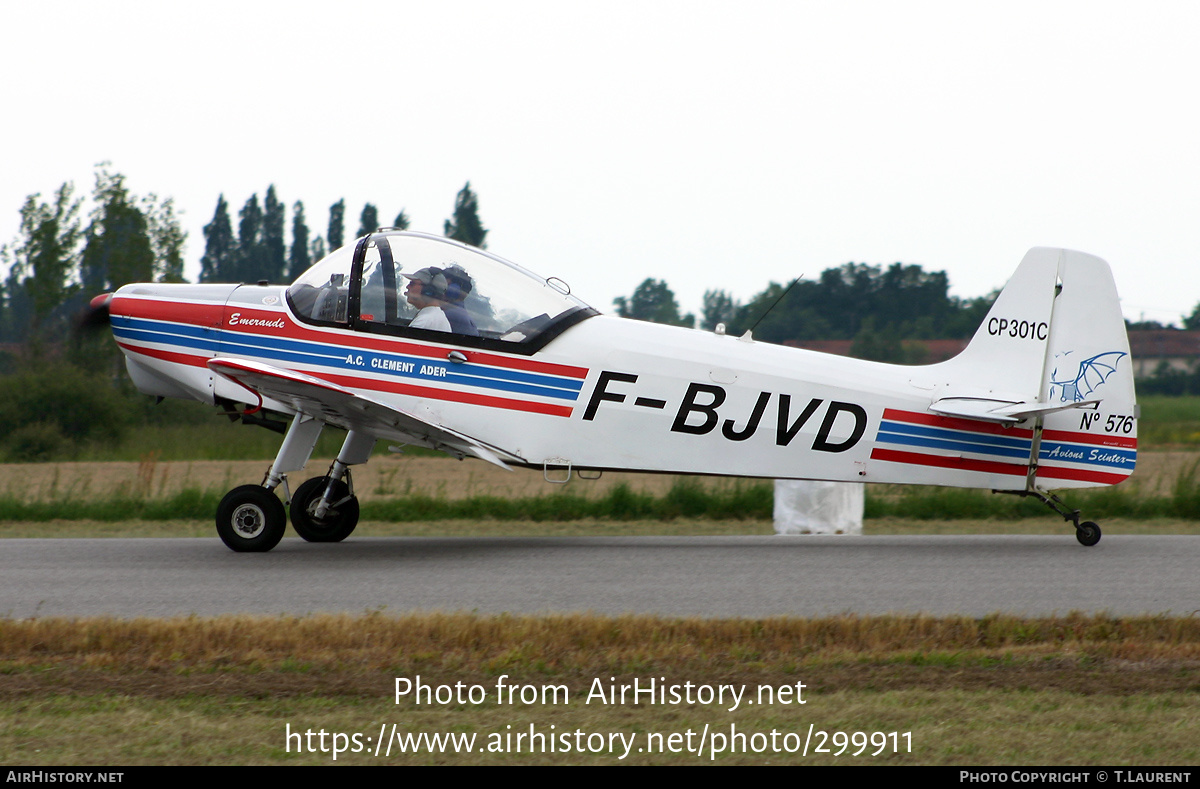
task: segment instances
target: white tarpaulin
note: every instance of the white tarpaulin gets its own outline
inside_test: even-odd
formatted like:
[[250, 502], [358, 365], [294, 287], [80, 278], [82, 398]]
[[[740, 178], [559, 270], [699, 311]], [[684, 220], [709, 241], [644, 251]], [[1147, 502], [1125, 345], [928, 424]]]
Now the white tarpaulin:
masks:
[[777, 534], [861, 534], [864, 508], [864, 483], [835, 482], [800, 480], [776, 480], [774, 498], [774, 526]]

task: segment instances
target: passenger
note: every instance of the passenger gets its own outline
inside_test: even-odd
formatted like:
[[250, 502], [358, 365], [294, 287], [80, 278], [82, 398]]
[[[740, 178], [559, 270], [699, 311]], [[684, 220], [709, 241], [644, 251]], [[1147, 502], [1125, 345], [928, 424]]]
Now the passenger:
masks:
[[410, 327], [447, 332], [451, 332], [451, 323], [442, 308], [445, 297], [447, 280], [440, 268], [434, 267], [425, 267], [412, 274], [402, 274], [409, 282], [405, 291], [406, 300], [419, 311], [409, 325]]
[[465, 300], [473, 288], [472, 280], [465, 270], [455, 263], [442, 270], [447, 282], [445, 294], [445, 303], [441, 306], [449, 321], [452, 331], [457, 334], [468, 336], [479, 336], [479, 331], [471, 315], [464, 305]]

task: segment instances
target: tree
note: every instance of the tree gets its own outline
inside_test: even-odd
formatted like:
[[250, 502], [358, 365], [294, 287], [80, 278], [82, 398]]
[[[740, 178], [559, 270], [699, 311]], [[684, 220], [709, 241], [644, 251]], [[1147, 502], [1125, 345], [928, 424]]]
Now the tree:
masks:
[[928, 348], [919, 342], [913, 341], [903, 341], [893, 333], [876, 331], [873, 316], [868, 316], [852, 342], [849, 352], [850, 356], [862, 359], [899, 364], [915, 365], [926, 363], [928, 356]]
[[85, 247], [80, 263], [80, 277], [85, 293], [94, 294], [115, 289], [125, 284], [144, 281], [183, 282], [184, 249], [186, 234], [180, 226], [172, 199], [161, 200], [152, 193], [140, 199], [130, 193], [121, 174], [109, 172], [105, 163], [98, 166], [93, 194], [93, 206], [85, 236]]
[[410, 220], [403, 208], [397, 215], [392, 224], [392, 226], [400, 230], [407, 230], [410, 226]]
[[278, 199], [274, 185], [270, 185], [265, 196], [262, 221], [261, 249], [259, 255], [262, 267], [261, 271], [257, 272], [257, 279], [265, 279], [271, 282], [280, 282], [284, 279], [287, 266], [285, 237], [286, 211], [284, 204]]
[[[970, 337], [986, 313], [995, 297], [966, 300], [952, 299], [948, 294], [949, 281], [945, 272], [926, 272], [919, 266], [896, 263], [886, 268], [853, 262], [824, 270], [817, 279], [797, 282], [782, 300], [783, 286], [774, 283], [739, 310], [731, 325], [731, 333], [741, 333], [756, 323], [755, 336], [759, 339], [774, 342], [815, 339], [854, 339], [862, 332], [868, 318], [873, 322], [867, 333], [895, 339], [927, 339], [935, 337]], [[869, 346], [871, 342], [868, 335], [863, 341]]]
[[478, 215], [478, 198], [470, 189], [469, 180], [457, 195], [452, 219], [444, 220], [444, 236], [482, 249], [486, 248], [485, 240], [488, 230], [484, 228]]
[[37, 336], [46, 328], [52, 314], [78, 290], [70, 283], [76, 264], [81, 233], [79, 216], [80, 201], [73, 197], [73, 184], [67, 182], [59, 188], [50, 203], [39, 202], [40, 194], [29, 195], [21, 209], [20, 233], [11, 250], [6, 247], [4, 255], [11, 264], [9, 280], [7, 289], [11, 305], [19, 309], [23, 306], [27, 317], [17, 328], [22, 337]]
[[200, 282], [214, 282], [231, 281], [235, 279], [237, 254], [228, 205], [222, 193], [219, 197], [212, 221], [203, 228], [206, 243], [205, 252], [201, 259]]
[[252, 282], [264, 278], [264, 272], [266, 268], [265, 249], [263, 242], [263, 212], [256, 195], [254, 193], [239, 212], [239, 219], [237, 249], [237, 260], [235, 282]]
[[310, 267], [311, 261], [309, 250], [309, 230], [305, 220], [304, 207], [302, 201], [296, 201], [293, 207], [292, 240], [289, 257], [288, 280], [294, 280]]
[[318, 235], [310, 241], [310, 259], [315, 262], [321, 260], [327, 255], [328, 251], [326, 247], [325, 240]]
[[330, 213], [327, 236], [328, 248], [331, 251], [338, 249], [344, 245], [344, 225], [345, 203], [344, 199], [341, 199], [330, 207]]
[[155, 281], [173, 283], [182, 283], [186, 281], [183, 275], [184, 261], [184, 250], [187, 233], [183, 231], [175, 214], [173, 198], [169, 198], [160, 202], [151, 194], [146, 202], [146, 213], [150, 238], [155, 258]]
[[366, 203], [360, 215], [360, 225], [357, 233], [356, 238], [368, 235], [377, 231], [380, 227], [378, 219], [378, 210], [373, 204]]
[[648, 278], [637, 287], [630, 298], [620, 297], [613, 300], [619, 316], [628, 318], [672, 325], [685, 326], [693, 326], [695, 321], [692, 314], [680, 316], [679, 308], [674, 295], [665, 281]]
[[150, 223], [146, 214], [136, 205], [124, 183], [124, 176], [108, 172], [103, 166], [97, 172], [93, 197], [94, 205], [85, 235], [85, 245], [79, 270], [84, 290], [90, 294], [112, 290], [129, 283], [152, 281], [155, 273], [155, 254], [150, 233]]
[[707, 290], [703, 296], [700, 328], [712, 331], [719, 324], [723, 323], [727, 325], [733, 321], [737, 314], [740, 304], [725, 290]]
[[1198, 303], [1190, 315], [1183, 319], [1183, 327], [1187, 330], [1200, 330], [1200, 303]]

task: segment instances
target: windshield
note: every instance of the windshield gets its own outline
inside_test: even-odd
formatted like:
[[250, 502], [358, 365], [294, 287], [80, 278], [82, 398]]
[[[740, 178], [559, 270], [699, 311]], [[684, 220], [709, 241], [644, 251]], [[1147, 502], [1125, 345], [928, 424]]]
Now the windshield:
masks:
[[395, 232], [376, 234], [332, 253], [299, 278], [288, 291], [289, 304], [301, 319], [324, 324], [353, 324], [358, 330], [419, 336], [426, 332], [439, 332], [450, 336], [427, 335], [435, 339], [474, 345], [521, 345], [534, 343], [548, 332], [552, 334], [597, 312], [570, 294], [566, 286], [555, 278], [547, 280], [487, 252], [436, 236]]
[[348, 298], [354, 245], [348, 245], [335, 250], [304, 273], [288, 290], [288, 298], [294, 312], [301, 318], [322, 323], [348, 323]]

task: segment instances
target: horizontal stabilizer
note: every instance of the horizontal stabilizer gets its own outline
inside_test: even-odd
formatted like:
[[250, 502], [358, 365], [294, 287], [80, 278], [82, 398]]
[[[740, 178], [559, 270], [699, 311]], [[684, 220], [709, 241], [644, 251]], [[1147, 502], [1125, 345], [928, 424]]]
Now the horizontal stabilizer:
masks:
[[1014, 424], [1025, 419], [1071, 409], [1085, 408], [1089, 409], [1094, 408], [1101, 400], [1094, 400], [1060, 403], [1015, 402], [981, 398], [959, 397], [947, 397], [934, 402], [930, 407], [930, 411], [941, 415], [986, 421], [1002, 424]]
[[503, 453], [523, 463], [519, 455], [486, 445], [467, 435], [356, 393], [348, 388], [308, 375], [245, 359], [215, 358], [208, 360], [207, 365], [212, 371], [238, 384], [260, 397], [266, 397], [289, 406], [298, 412], [345, 429], [362, 431], [378, 438], [388, 438], [431, 447], [459, 457], [469, 454], [509, 470], [499, 455]]

